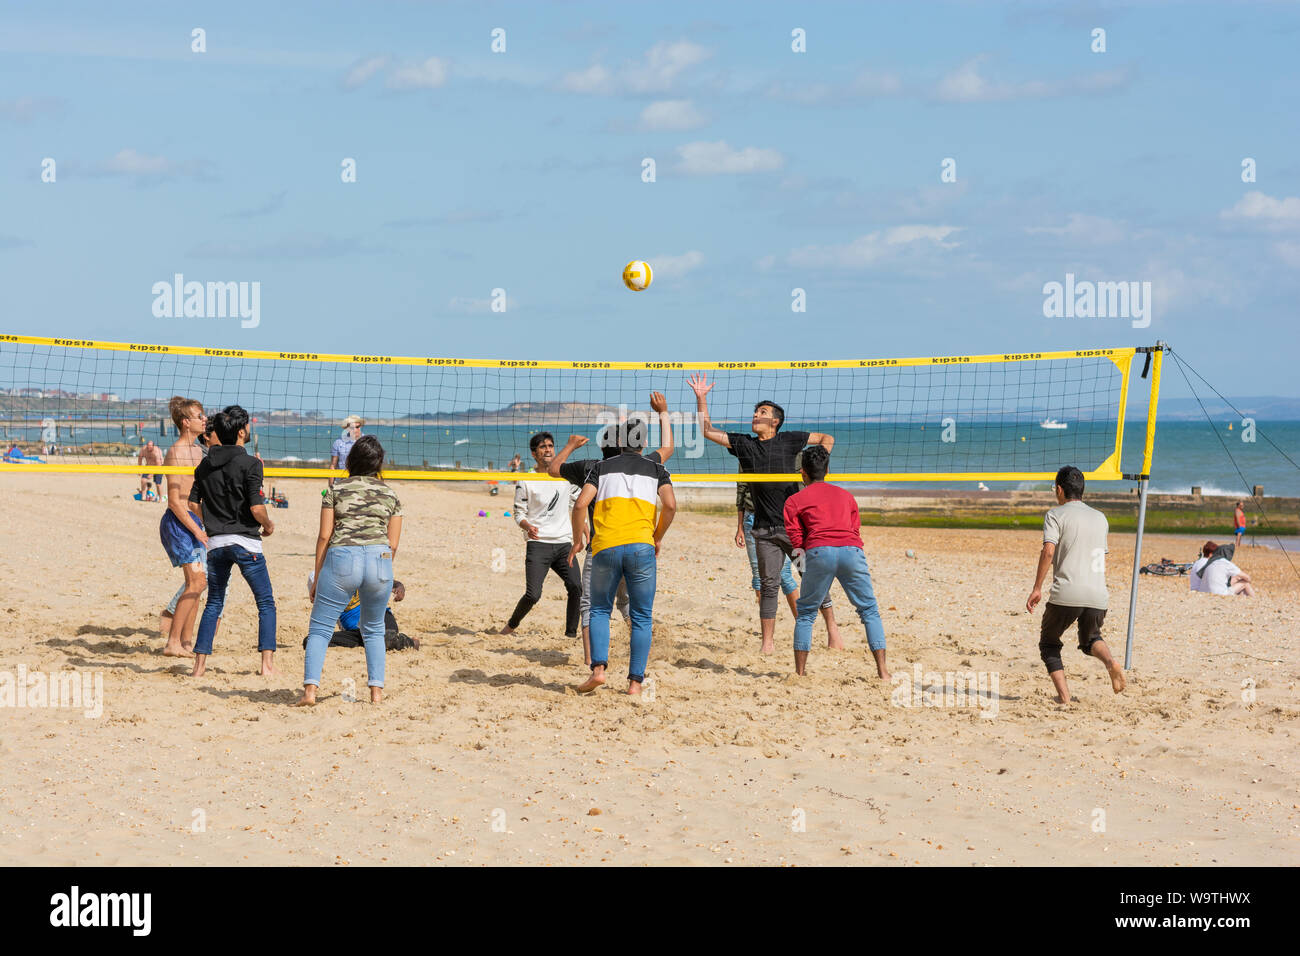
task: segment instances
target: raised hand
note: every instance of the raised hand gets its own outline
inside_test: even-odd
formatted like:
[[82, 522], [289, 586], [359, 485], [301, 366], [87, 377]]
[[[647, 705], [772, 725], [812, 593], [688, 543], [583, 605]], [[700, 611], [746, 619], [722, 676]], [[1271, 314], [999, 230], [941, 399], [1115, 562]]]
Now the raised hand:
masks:
[[702, 372], [697, 372], [688, 377], [688, 383], [698, 398], [704, 398], [716, 383], [708, 383], [706, 374]]
[[652, 410], [658, 413], [664, 413], [667, 409], [667, 402], [665, 397], [661, 392], [653, 391], [650, 396], [650, 403]]

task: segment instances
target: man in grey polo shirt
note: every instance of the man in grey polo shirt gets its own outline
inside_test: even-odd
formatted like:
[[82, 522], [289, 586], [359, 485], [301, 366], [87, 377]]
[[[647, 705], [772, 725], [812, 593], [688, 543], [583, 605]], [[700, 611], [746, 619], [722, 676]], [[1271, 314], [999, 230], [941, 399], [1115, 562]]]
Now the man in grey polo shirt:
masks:
[[1114, 693], [1119, 693], [1125, 689], [1125, 676], [1100, 634], [1108, 605], [1104, 568], [1107, 549], [1108, 522], [1103, 513], [1083, 503], [1084, 477], [1080, 469], [1068, 465], [1057, 472], [1054, 489], [1059, 506], [1049, 510], [1044, 521], [1044, 543], [1039, 558], [1033, 590], [1026, 601], [1031, 614], [1042, 597], [1042, 586], [1050, 569], [1054, 575], [1040, 630], [1040, 655], [1046, 666], [1061, 703], [1070, 703], [1070, 698], [1061, 658], [1062, 636], [1071, 624], [1078, 622], [1079, 651], [1100, 660], [1109, 672]]

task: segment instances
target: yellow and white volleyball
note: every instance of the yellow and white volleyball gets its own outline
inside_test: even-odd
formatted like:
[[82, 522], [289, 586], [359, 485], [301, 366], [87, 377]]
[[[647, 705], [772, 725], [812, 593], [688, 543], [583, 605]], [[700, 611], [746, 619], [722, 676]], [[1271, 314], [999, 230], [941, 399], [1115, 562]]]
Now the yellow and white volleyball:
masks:
[[651, 266], [646, 261], [635, 260], [628, 263], [623, 271], [623, 280], [628, 289], [635, 291], [642, 291], [649, 287], [653, 276]]

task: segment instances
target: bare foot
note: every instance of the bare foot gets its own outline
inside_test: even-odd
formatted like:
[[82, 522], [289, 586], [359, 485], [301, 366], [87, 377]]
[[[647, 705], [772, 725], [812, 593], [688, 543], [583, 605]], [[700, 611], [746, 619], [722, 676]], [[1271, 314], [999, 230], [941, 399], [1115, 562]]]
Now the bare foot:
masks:
[[516, 629], [511, 627], [508, 624], [501, 627], [497, 632], [498, 634], [505, 635], [509, 635], [514, 633]]
[[892, 676], [890, 672], [886, 669], [878, 669], [878, 677], [884, 681], [888, 681], [892, 680]]
[[419, 650], [420, 648], [420, 639], [417, 637], [411, 637], [414, 649]]
[[1071, 701], [1071, 698], [1067, 696], [1063, 696], [1058, 694], [1055, 699], [1056, 703], [1068, 705]]
[[1122, 668], [1117, 662], [1110, 671], [1111, 680], [1113, 691], [1117, 694], [1123, 692], [1126, 686], [1126, 680]]
[[188, 656], [192, 651], [185, 649], [182, 645], [173, 643], [169, 641], [164, 647], [162, 653], [165, 656]]
[[372, 686], [370, 689], [371, 695], [371, 704], [377, 704], [382, 703], [383, 699], [383, 687]]
[[588, 680], [575, 688], [578, 693], [590, 693], [594, 691], [605, 683], [605, 677], [603, 672], [599, 673], [593, 671]]
[[174, 616], [165, 610], [160, 613], [158, 626], [159, 630], [159, 636], [169, 643], [170, 641], [171, 622]]
[[769, 639], [762, 642], [760, 653], [764, 654], [771, 654], [775, 652], [774, 640]]
[[315, 685], [305, 685], [302, 696], [295, 702], [294, 706], [302, 707], [303, 706], [315, 706], [317, 702], [316, 697], [317, 689]]
[[642, 683], [635, 681], [630, 681], [627, 692], [630, 696], [637, 696], [641, 694], [642, 690]]
[[828, 639], [827, 648], [831, 650], [843, 650], [844, 646], [840, 638], [837, 633], [835, 636]]
[[191, 676], [194, 677], [200, 677], [204, 675], [206, 668], [207, 655], [195, 655], [195, 661]]
[[279, 676], [280, 671], [270, 664], [266, 663], [261, 666], [260, 672], [261, 676]]

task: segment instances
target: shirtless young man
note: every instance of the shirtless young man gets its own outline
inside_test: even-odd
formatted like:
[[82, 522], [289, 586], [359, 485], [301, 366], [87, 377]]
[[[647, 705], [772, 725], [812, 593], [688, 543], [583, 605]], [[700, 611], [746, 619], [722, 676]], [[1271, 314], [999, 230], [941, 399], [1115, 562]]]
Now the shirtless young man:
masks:
[[[200, 596], [206, 587], [206, 548], [208, 541], [200, 516], [189, 508], [188, 498], [195, 478], [192, 471], [188, 474], [167, 474], [167, 506], [160, 523], [160, 538], [173, 566], [183, 568], [185, 590], [178, 600], [163, 654], [169, 656], [181, 656], [192, 653], [192, 637]], [[169, 401], [169, 411], [180, 435], [166, 453], [163, 465], [194, 468], [203, 460], [202, 451], [195, 440], [204, 433], [206, 421], [202, 405], [196, 400], [175, 396]]]
[[[137, 457], [137, 465], [159, 466], [163, 464], [163, 455], [161, 450], [152, 440], [148, 440], [141, 449]], [[141, 502], [148, 499], [151, 474], [147, 472], [140, 475], [140, 496]], [[155, 483], [161, 484], [162, 475], [153, 474], [152, 478]]]

